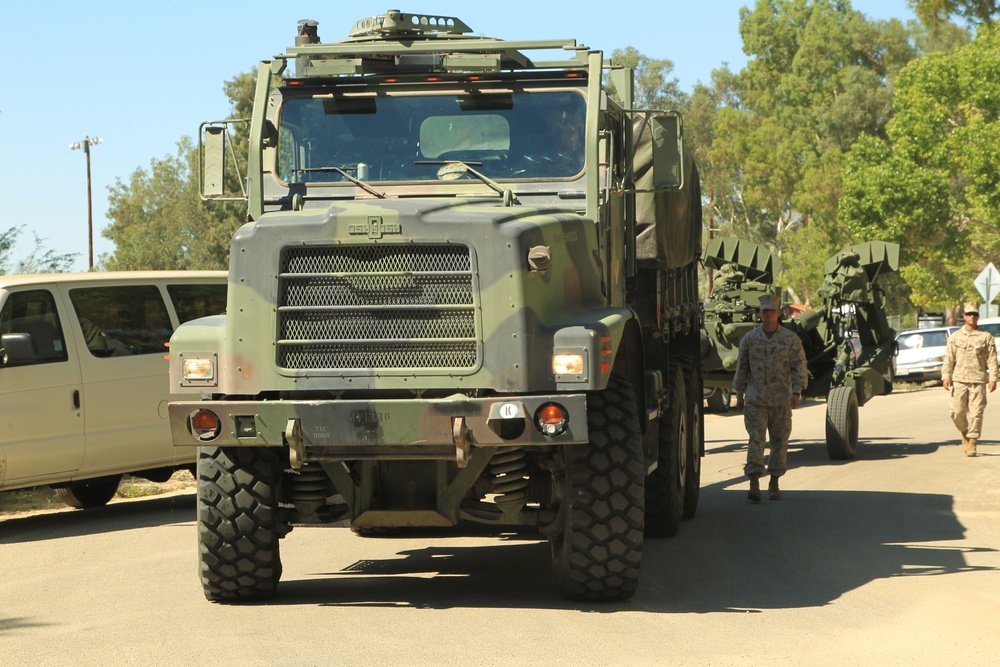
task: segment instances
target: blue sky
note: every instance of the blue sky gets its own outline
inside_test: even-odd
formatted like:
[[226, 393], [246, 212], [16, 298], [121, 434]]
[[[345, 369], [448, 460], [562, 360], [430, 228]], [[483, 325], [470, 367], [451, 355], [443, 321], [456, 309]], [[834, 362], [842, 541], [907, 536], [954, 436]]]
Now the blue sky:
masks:
[[[100, 232], [111, 223], [106, 217], [108, 189], [118, 178], [126, 183], [136, 168], [148, 169], [151, 160], [173, 154], [181, 136], [195, 136], [200, 122], [227, 117], [228, 104], [222, 89], [224, 81], [293, 44], [298, 19], [317, 19], [323, 41], [341, 39], [356, 20], [390, 9], [460, 17], [477, 34], [506, 39], [573, 39], [609, 55], [614, 49], [632, 46], [648, 57], [672, 60], [683, 91], [710, 80], [712, 71], [725, 63], [737, 71], [746, 63], [738, 30], [738, 12], [751, 0], [637, 0], [620, 4], [590, 0], [567, 2], [408, 0], [406, 4], [367, 0], [281, 3], [246, 0], [238, 3], [177, 0], [56, 2], [11, 2], [3, 9], [0, 36], [4, 59], [10, 65], [0, 97], [0, 134], [3, 138], [0, 165], [0, 231], [25, 223], [27, 229], [14, 253], [17, 258], [30, 251], [32, 230], [56, 253], [78, 253], [74, 269], [87, 270], [86, 166], [83, 151], [69, 149], [69, 144], [94, 135], [104, 140], [91, 151], [95, 259], [115, 248]], [[853, 7], [877, 19], [914, 17], [905, 0], [854, 0]], [[621, 9], [619, 14], [607, 14], [608, 8]]]

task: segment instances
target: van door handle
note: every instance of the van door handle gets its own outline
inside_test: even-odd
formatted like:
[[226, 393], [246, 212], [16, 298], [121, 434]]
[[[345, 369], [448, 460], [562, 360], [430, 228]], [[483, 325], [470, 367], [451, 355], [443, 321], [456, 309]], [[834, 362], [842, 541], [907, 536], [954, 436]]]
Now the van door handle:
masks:
[[74, 409], [80, 409], [81, 405], [80, 398], [80, 390], [73, 390], [73, 403]]

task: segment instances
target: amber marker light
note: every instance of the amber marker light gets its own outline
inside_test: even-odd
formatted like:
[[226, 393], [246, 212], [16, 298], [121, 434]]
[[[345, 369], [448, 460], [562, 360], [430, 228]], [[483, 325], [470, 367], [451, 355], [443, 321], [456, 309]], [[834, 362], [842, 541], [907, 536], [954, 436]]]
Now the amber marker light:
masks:
[[600, 340], [602, 348], [600, 352], [601, 357], [600, 364], [600, 371], [602, 375], [610, 373], [610, 358], [613, 352], [610, 347], [612, 340], [610, 336], [602, 336]]

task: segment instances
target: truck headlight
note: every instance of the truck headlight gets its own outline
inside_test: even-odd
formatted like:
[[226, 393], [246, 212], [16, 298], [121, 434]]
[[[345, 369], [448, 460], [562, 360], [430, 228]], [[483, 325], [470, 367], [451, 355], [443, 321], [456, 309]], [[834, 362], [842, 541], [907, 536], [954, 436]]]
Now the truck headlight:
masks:
[[584, 355], [579, 353], [565, 353], [563, 354], [554, 354], [552, 358], [552, 370], [555, 375], [582, 375], [584, 372]]
[[213, 358], [189, 358], [182, 361], [182, 376], [185, 381], [212, 381], [215, 377], [215, 363]]

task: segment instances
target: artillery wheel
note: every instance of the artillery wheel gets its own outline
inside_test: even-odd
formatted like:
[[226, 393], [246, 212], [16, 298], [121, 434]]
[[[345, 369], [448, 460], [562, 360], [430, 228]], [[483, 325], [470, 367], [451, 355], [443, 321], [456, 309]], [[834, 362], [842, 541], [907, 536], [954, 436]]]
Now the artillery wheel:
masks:
[[856, 456], [858, 437], [858, 403], [854, 387], [834, 387], [828, 395], [826, 417], [826, 441], [828, 453], [832, 460], [853, 460]]
[[559, 520], [561, 524], [551, 540], [553, 569], [558, 590], [565, 599], [581, 601], [611, 601], [629, 599], [634, 593], [639, 579], [643, 539], [643, 454], [636, 397], [631, 383], [624, 376], [612, 375], [606, 390], [588, 395], [588, 422], [591, 443], [565, 446], [565, 489]]
[[206, 599], [217, 602], [238, 602], [266, 599], [273, 596], [282, 572], [279, 550], [278, 485], [281, 473], [278, 461], [278, 450], [265, 447], [199, 448], [197, 487], [197, 514], [201, 579]]
[[677, 534], [684, 510], [686, 479], [688, 471], [689, 412], [687, 404], [687, 390], [683, 372], [679, 367], [671, 365], [666, 379], [669, 384], [668, 407], [661, 416], [659, 424], [658, 463], [656, 469], [646, 477], [646, 512], [645, 535], [652, 537], [670, 537]]
[[707, 399], [708, 409], [714, 412], [724, 413], [728, 411], [731, 403], [731, 390], [724, 388], [715, 388]]
[[695, 516], [700, 496], [701, 464], [703, 449], [704, 418], [702, 401], [698, 399], [703, 393], [700, 375], [694, 366], [688, 366], [684, 369], [687, 382], [687, 416], [686, 461], [687, 465], [684, 477], [684, 493], [682, 519], [687, 520]]

